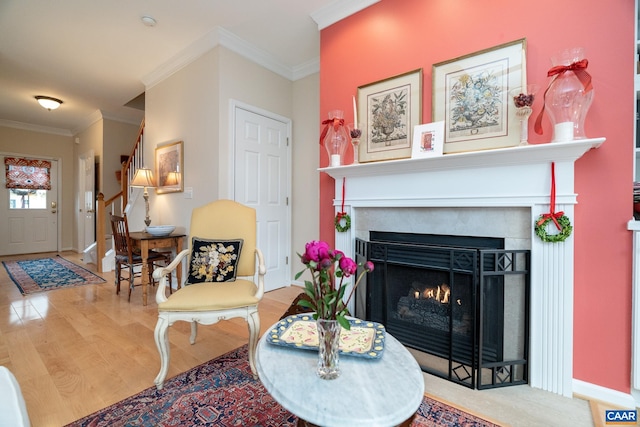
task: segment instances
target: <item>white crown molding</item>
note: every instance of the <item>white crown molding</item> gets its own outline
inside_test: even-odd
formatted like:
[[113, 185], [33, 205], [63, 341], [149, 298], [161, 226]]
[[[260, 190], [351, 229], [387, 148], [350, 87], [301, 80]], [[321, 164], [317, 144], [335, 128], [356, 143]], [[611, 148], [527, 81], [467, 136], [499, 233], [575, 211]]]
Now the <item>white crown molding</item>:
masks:
[[100, 110], [96, 110], [84, 119], [80, 125], [73, 129], [72, 133], [75, 135], [85, 130], [92, 125], [103, 118], [103, 114]]
[[144, 111], [135, 111], [137, 112], [124, 116], [116, 113], [106, 112], [102, 113], [104, 119], [106, 119], [123, 123], [135, 125], [139, 125], [144, 117]]
[[187, 47], [169, 60], [159, 66], [153, 71], [145, 76], [141, 80], [147, 90], [172, 75], [204, 54], [219, 44], [218, 30], [213, 30]]
[[248, 59], [290, 80], [293, 80], [293, 72], [290, 67], [286, 66], [269, 53], [252, 45], [224, 28], [218, 27], [219, 44]]
[[24, 130], [58, 135], [71, 137], [73, 134], [70, 130], [66, 129], [57, 128], [30, 124], [8, 120], [0, 119], [0, 126]]
[[381, 0], [337, 0], [328, 5], [311, 14], [311, 18], [317, 23], [319, 31], [341, 20], [366, 8], [380, 1]]
[[[161, 65], [141, 79], [147, 90], [192, 62], [216, 46], [220, 45], [290, 80], [294, 81], [312, 74], [319, 72], [319, 57], [293, 67], [285, 65], [268, 52], [258, 48], [231, 32], [219, 26], [213, 30]], [[339, 0], [311, 14], [311, 18], [317, 23], [319, 30], [329, 26], [380, 1], [380, 0]]]
[[313, 74], [319, 73], [320, 69], [320, 62], [319, 57], [311, 60], [297, 66], [293, 67], [293, 81], [295, 81]]
[[102, 119], [106, 119], [133, 125], [139, 125], [144, 117], [144, 112], [135, 113], [133, 114], [140, 117], [134, 117], [128, 116], [126, 117], [112, 113], [104, 112], [100, 110], [97, 110], [91, 114], [84, 119], [81, 124], [72, 130], [72, 134], [75, 135], [85, 130], [98, 121]]
[[267, 52], [257, 48], [224, 28], [218, 27], [206, 35], [192, 44], [169, 60], [141, 79], [147, 90], [170, 76], [195, 60], [216, 46], [220, 45], [292, 81], [295, 73], [288, 67], [280, 62]]

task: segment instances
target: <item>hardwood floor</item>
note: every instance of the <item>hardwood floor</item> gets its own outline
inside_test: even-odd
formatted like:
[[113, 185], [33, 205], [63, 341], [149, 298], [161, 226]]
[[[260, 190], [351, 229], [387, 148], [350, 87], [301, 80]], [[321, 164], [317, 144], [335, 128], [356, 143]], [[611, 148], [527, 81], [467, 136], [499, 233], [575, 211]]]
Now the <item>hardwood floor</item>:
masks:
[[[4, 268], [0, 267], [0, 362], [14, 373], [21, 387], [33, 427], [59, 427], [110, 405], [152, 386], [160, 364], [153, 336], [157, 315], [154, 293], [150, 291], [149, 304], [143, 307], [141, 289], [136, 287], [129, 304], [126, 290], [116, 296], [113, 271], [101, 274], [108, 282], [100, 285], [90, 285], [23, 296], [8, 276]], [[610, 405], [593, 403], [577, 398], [570, 399], [524, 385], [515, 387], [479, 391], [466, 388], [424, 373], [426, 392], [474, 412], [512, 426], [583, 426], [602, 425], [604, 409], [611, 409]], [[170, 328], [171, 356], [169, 378], [245, 344], [248, 340], [248, 328], [242, 320], [236, 319], [200, 328], [195, 346], [188, 343], [189, 325], [179, 321]], [[277, 320], [301, 291], [299, 287], [293, 286], [266, 293], [259, 307], [262, 333]], [[83, 266], [78, 253], [66, 252], [60, 255]], [[38, 254], [18, 258], [40, 258], [48, 254]], [[0, 257], [1, 262], [17, 257]], [[96, 271], [90, 263], [85, 268]]]
[[[33, 427], [59, 427], [112, 404], [152, 386], [160, 364], [153, 336], [157, 315], [154, 293], [150, 293], [148, 306], [143, 306], [141, 288], [135, 288], [129, 304], [126, 289], [116, 296], [113, 272], [101, 273], [108, 282], [98, 285], [89, 285], [22, 296], [4, 268], [0, 268], [0, 363], [13, 372], [20, 383]], [[246, 323], [239, 318], [208, 326], [200, 326], [196, 345], [189, 345], [189, 325], [179, 321], [170, 328], [171, 356], [169, 378], [247, 343], [248, 331]], [[259, 307], [261, 319], [261, 332], [276, 322], [301, 290], [294, 286], [266, 293]], [[80, 255], [72, 252], [63, 252], [62, 257], [81, 265]], [[50, 254], [39, 254], [21, 257], [0, 257], [2, 261], [14, 259], [39, 258]], [[84, 267], [95, 272], [94, 265], [90, 264]]]

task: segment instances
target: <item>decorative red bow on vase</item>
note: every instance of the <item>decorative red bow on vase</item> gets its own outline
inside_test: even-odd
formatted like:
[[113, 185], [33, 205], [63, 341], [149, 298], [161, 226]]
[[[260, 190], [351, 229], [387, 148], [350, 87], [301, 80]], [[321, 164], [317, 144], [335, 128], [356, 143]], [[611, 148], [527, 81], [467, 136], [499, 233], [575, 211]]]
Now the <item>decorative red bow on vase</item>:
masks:
[[322, 124], [325, 125], [319, 139], [319, 144], [322, 145], [325, 137], [328, 132], [330, 124], [331, 125], [333, 125], [334, 131], [338, 132], [337, 131], [339, 127], [344, 125], [344, 119], [332, 118], [334, 119], [328, 119], [323, 121]]
[[552, 67], [548, 72], [548, 77], [553, 77], [553, 80], [549, 84], [544, 94], [543, 98], [545, 102], [535, 122], [534, 129], [537, 134], [542, 135], [542, 120], [544, 113], [547, 93], [555, 80], [566, 72], [571, 71], [575, 74], [582, 84], [585, 92], [589, 92], [593, 89], [591, 75], [586, 71], [588, 64], [588, 59], [583, 59], [567, 66], [565, 65], [560, 65]]

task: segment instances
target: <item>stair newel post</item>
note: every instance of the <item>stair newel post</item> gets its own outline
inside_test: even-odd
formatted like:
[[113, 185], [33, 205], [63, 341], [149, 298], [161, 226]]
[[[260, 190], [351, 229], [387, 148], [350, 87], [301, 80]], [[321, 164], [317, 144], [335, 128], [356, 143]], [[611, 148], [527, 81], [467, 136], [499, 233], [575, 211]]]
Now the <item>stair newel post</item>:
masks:
[[97, 210], [96, 231], [97, 254], [96, 259], [97, 268], [98, 272], [103, 273], [102, 261], [106, 253], [105, 237], [106, 235], [105, 223], [106, 219], [105, 212], [106, 214], [106, 208], [104, 198], [104, 193], [98, 193], [96, 206]]

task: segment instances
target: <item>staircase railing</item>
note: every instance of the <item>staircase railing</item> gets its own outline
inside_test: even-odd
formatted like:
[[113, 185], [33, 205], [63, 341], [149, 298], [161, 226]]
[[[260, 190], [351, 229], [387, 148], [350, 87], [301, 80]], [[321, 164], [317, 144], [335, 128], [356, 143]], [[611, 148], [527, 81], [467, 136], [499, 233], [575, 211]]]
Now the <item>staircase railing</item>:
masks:
[[96, 259], [98, 273], [103, 271], [103, 260], [106, 254], [106, 239], [107, 235], [110, 231], [107, 230], [107, 221], [108, 213], [113, 213], [115, 204], [120, 200], [120, 213], [124, 211], [129, 201], [130, 191], [129, 183], [133, 178], [137, 169], [143, 167], [144, 139], [144, 130], [145, 124], [144, 119], [141, 123], [135, 143], [126, 162], [122, 162], [121, 179], [121, 189], [118, 193], [106, 200], [103, 193], [99, 193], [97, 197], [96, 242]]

